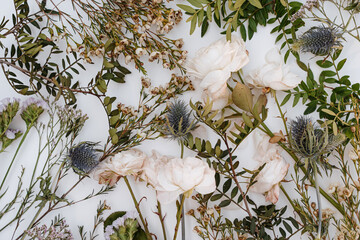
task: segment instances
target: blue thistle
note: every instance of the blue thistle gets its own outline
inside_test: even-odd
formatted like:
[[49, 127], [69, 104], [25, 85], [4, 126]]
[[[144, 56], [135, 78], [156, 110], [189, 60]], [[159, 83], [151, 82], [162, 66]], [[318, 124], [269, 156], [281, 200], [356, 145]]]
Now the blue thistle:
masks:
[[342, 134], [332, 135], [334, 134], [328, 134], [328, 130], [327, 128], [324, 130], [316, 127], [308, 117], [301, 116], [291, 122], [290, 127], [290, 135], [291, 133], [290, 142], [292, 145], [295, 152], [302, 158], [314, 159], [315, 160], [321, 156], [331, 152], [340, 144], [345, 140], [345, 136]]
[[321, 26], [311, 28], [307, 31], [293, 44], [292, 48], [295, 52], [300, 50], [304, 52], [310, 52], [316, 55], [326, 55], [330, 53], [333, 48], [341, 48], [342, 46], [338, 39], [342, 36], [334, 29], [329, 27]]
[[95, 144], [97, 143], [87, 142], [82, 142], [77, 145], [71, 148], [70, 148], [68, 156], [70, 160], [70, 163], [74, 171], [79, 174], [87, 174], [99, 164], [99, 157], [94, 148]]
[[191, 111], [188, 110], [184, 101], [180, 100], [177, 100], [169, 105], [167, 115], [165, 116], [166, 122], [165, 128], [164, 128], [162, 132], [166, 135], [172, 138], [172, 139], [185, 140], [190, 132], [191, 131], [196, 128], [196, 123], [194, 119], [192, 119], [191, 115]]
[[318, 168], [317, 163], [321, 163], [320, 160], [322, 156], [331, 152], [332, 151], [345, 140], [345, 135], [340, 133], [336, 135], [328, 134], [328, 129], [326, 128], [324, 130], [314, 125], [308, 117], [300, 116], [295, 120], [291, 122], [290, 127], [290, 135], [291, 135], [289, 140], [292, 145], [294, 152], [300, 156], [301, 158], [305, 159], [305, 165], [308, 169], [306, 175], [308, 177], [310, 173], [313, 173], [317, 198], [318, 206], [318, 214], [319, 218], [318, 223], [318, 230], [316, 239], [320, 240], [323, 235], [322, 220], [322, 213], [320, 192], [319, 187], [318, 172]]

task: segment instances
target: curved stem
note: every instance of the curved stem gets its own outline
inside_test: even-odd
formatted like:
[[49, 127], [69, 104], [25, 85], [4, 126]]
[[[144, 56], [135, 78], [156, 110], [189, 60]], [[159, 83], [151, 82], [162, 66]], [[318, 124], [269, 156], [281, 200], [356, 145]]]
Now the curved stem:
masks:
[[[183, 208], [185, 197], [186, 196], [182, 195], [181, 202], [181, 203], [177, 212], [177, 222], [175, 227], [175, 231], [174, 235], [173, 240], [176, 240], [179, 226], [181, 218]], [[181, 234], [184, 236], [184, 233]]]
[[140, 210], [138, 201], [137, 201], [134, 193], [128, 180], [126, 176], [123, 176], [124, 180], [128, 188], [134, 203], [136, 209], [139, 215], [141, 221], [144, 227], [148, 239], [151, 239], [150, 233], [148, 229], [147, 224], [144, 219]]
[[322, 225], [322, 210], [321, 201], [321, 197], [319, 189], [318, 178], [317, 167], [316, 162], [313, 167], [314, 169], [314, 173], [315, 183], [316, 193], [318, 205], [318, 217], [319, 221], [318, 228], [317, 238], [315, 238], [319, 240], [321, 239]]
[[166, 231], [164, 223], [164, 218], [162, 216], [162, 210], [161, 205], [159, 201], [157, 201], [157, 204], [158, 214], [161, 224], [163, 234], [164, 240], [168, 240], [167, 239]]

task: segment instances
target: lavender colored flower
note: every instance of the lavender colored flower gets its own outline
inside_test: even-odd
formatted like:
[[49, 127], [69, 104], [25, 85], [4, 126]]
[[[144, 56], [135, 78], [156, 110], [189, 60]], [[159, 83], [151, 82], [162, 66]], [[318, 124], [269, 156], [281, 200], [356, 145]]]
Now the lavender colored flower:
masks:
[[27, 126], [31, 125], [35, 122], [36, 122], [39, 117], [44, 111], [48, 109], [47, 103], [41, 99], [37, 99], [32, 97], [28, 99], [23, 103], [21, 116], [22, 118], [25, 122]]
[[73, 240], [74, 238], [70, 230], [68, 229], [69, 225], [66, 224], [65, 220], [59, 220], [61, 221], [57, 222], [49, 227], [45, 226], [47, 225], [43, 225], [40, 227], [35, 227], [27, 231], [26, 232], [27, 235], [33, 239], [46, 240]]
[[10, 129], [10, 128], [6, 130], [5, 135], [7, 138], [12, 140], [15, 139], [16, 135], [16, 134], [20, 132], [20, 130], [16, 129]]

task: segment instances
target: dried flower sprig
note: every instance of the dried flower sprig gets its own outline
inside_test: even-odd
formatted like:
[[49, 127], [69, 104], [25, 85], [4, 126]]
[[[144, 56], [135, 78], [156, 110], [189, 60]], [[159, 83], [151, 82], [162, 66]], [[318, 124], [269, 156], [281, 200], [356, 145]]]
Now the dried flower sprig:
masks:
[[[38, 3], [42, 10], [44, 15], [49, 19], [50, 27], [57, 30], [51, 32], [53, 39], [64, 37], [68, 43], [67, 52], [78, 52], [83, 56], [86, 61], [91, 63], [94, 56], [117, 58], [122, 55], [125, 59], [126, 64], [133, 61], [138, 69], [145, 73], [141, 56], [148, 55], [148, 61], [152, 62], [155, 61], [161, 62], [163, 67], [171, 69], [178, 67], [182, 70], [182, 65], [186, 58], [186, 51], [181, 50], [184, 43], [182, 39], [171, 39], [164, 36], [168, 33], [182, 20], [182, 11], [166, 7], [162, 1], [155, 1], [151, 0], [141, 1], [135, 0], [127, 1], [105, 0], [101, 4], [94, 0], [88, 1], [76, 0], [72, 0], [72, 4], [77, 14], [76, 18], [65, 14], [61, 14], [61, 5], [56, 5], [53, 11], [62, 22], [68, 22], [71, 26], [70, 30], [58, 24], [53, 15], [48, 14], [50, 9], [46, 9]], [[87, 14], [89, 21], [85, 21], [79, 12]], [[78, 42], [73, 39], [77, 34], [82, 40], [82, 42]]]

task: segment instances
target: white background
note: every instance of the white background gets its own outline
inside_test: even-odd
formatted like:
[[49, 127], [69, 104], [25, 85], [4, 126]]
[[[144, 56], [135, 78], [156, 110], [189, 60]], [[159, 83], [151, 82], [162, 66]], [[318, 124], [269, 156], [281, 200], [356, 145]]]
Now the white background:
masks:
[[[117, 185], [116, 190], [107, 195], [96, 198], [59, 211], [50, 215], [41, 222], [48, 225], [55, 215], [60, 213], [67, 221], [71, 228], [75, 239], [79, 239], [77, 225], [84, 225], [86, 229], [92, 229], [93, 220], [99, 200], [106, 200], [107, 204], [112, 207], [110, 211], [105, 212], [105, 217], [114, 211], [126, 211], [135, 209], [129, 193], [123, 181], [121, 179]], [[95, 97], [78, 95], [78, 106], [90, 117], [77, 141], [91, 141], [104, 143], [108, 133], [106, 115], [101, 105]], [[276, 35], [269, 34], [273, 26], [264, 27], [258, 26], [258, 31], [251, 40], [246, 42], [246, 47], [249, 52], [250, 63], [243, 68], [244, 76], [253, 69], [261, 66], [264, 62], [264, 57], [267, 51], [274, 47]], [[170, 38], [184, 38], [184, 49], [188, 51], [190, 59], [199, 49], [221, 38], [220, 29], [212, 23], [206, 35], [202, 39], [198, 28], [193, 35], [189, 36], [189, 25], [183, 21], [170, 33]], [[156, 209], [156, 196], [153, 190], [146, 188], [145, 184], [131, 181], [138, 199], [146, 195], [141, 204], [141, 208], [149, 224], [149, 230], [157, 235], [158, 239], [162, 239], [160, 224], [157, 216], [153, 213]], [[110, 89], [108, 95], [116, 96], [118, 101], [128, 105], [135, 105], [138, 101], [138, 91], [140, 87], [140, 80], [141, 74], [130, 65], [126, 66], [132, 70], [132, 74], [127, 76], [125, 84], [117, 85]], [[15, 187], [21, 166], [30, 166], [34, 163], [37, 146], [36, 132], [32, 131], [15, 163], [7, 182], [10, 187], [9, 196]], [[344, 45], [343, 56], [348, 56], [348, 62], [340, 72], [352, 75], [351, 82], [358, 82], [359, 71], [358, 64], [360, 60], [360, 48], [358, 42], [348, 38]], [[179, 156], [180, 150], [177, 142], [164, 139], [159, 139], [155, 141], [149, 141], [140, 146], [141, 150], [149, 154], [154, 149], [165, 155]], [[159, 65], [145, 63], [149, 76], [156, 85], [168, 81], [172, 72], [165, 70]], [[86, 179], [68, 196], [72, 199], [78, 199], [90, 193], [92, 189], [98, 187], [96, 182], [91, 179]], [[174, 203], [162, 207], [166, 213], [166, 224], [168, 239], [172, 238], [175, 222], [176, 207]], [[275, 133], [282, 129], [273, 99], [269, 96], [269, 115], [267, 123]], [[244, 142], [243, 147], [238, 149], [238, 155], [243, 166], [251, 166], [253, 146], [250, 141]], [[26, 98], [15, 93], [6, 80], [2, 73], [0, 73], [0, 98], [15, 97]], [[14, 153], [14, 145], [0, 155], [0, 177], [4, 174]], [[80, 80], [87, 82], [98, 72], [99, 63], [92, 66], [86, 65], [87, 71], [81, 73]], [[192, 230], [195, 225], [194, 219], [186, 215], [186, 239], [199, 239]], [[0, 10], [0, 15], [10, 17], [14, 10], [11, 0], [3, 0]], [[288, 105], [283, 108], [290, 119], [302, 113], [305, 107], [298, 104], [295, 109]], [[245, 213], [230, 207], [222, 213], [231, 218], [244, 216]], [[196, 91], [181, 97], [186, 101], [199, 99], [202, 93]], [[291, 70], [305, 79], [305, 75], [291, 60], [289, 64]], [[77, 180], [77, 176], [72, 173], [62, 191], [64, 191]], [[0, 239], [10, 239], [12, 234], [12, 226], [6, 231], [0, 233]], [[298, 197], [292, 187], [292, 183], [285, 183], [284, 186], [293, 198]], [[265, 203], [264, 196], [257, 194], [251, 194], [252, 198], [259, 204]], [[335, 182], [340, 177], [336, 176], [322, 182], [321, 186], [326, 189], [331, 182]], [[190, 198], [185, 205], [185, 212], [197, 206]], [[306, 55], [314, 70], [320, 70], [313, 63], [320, 58], [314, 58], [310, 55]], [[289, 205], [284, 196], [280, 193], [279, 207]], [[18, 118], [13, 125], [24, 130], [24, 126]], [[4, 41], [6, 46], [11, 45], [11, 38]], [[185, 156], [194, 156], [193, 152], [185, 151]], [[290, 180], [290, 175], [293, 171], [291, 166], [286, 179]], [[102, 226], [99, 232], [99, 239], [103, 239]], [[285, 159], [292, 164], [292, 159], [284, 154]], [[23, 227], [33, 215], [29, 213], [29, 217], [25, 221]], [[279, 100], [283, 98], [284, 94], [279, 92]], [[30, 172], [26, 172], [26, 177], [30, 177]], [[203, 136], [212, 134], [203, 132]], [[308, 27], [299, 31], [305, 32]], [[180, 0], [176, 3], [186, 3]], [[1, 207], [5, 202], [0, 202]], [[313, 195], [313, 201], [317, 200]], [[292, 212], [289, 207], [288, 213]], [[4, 225], [0, 221], [0, 226]]]

